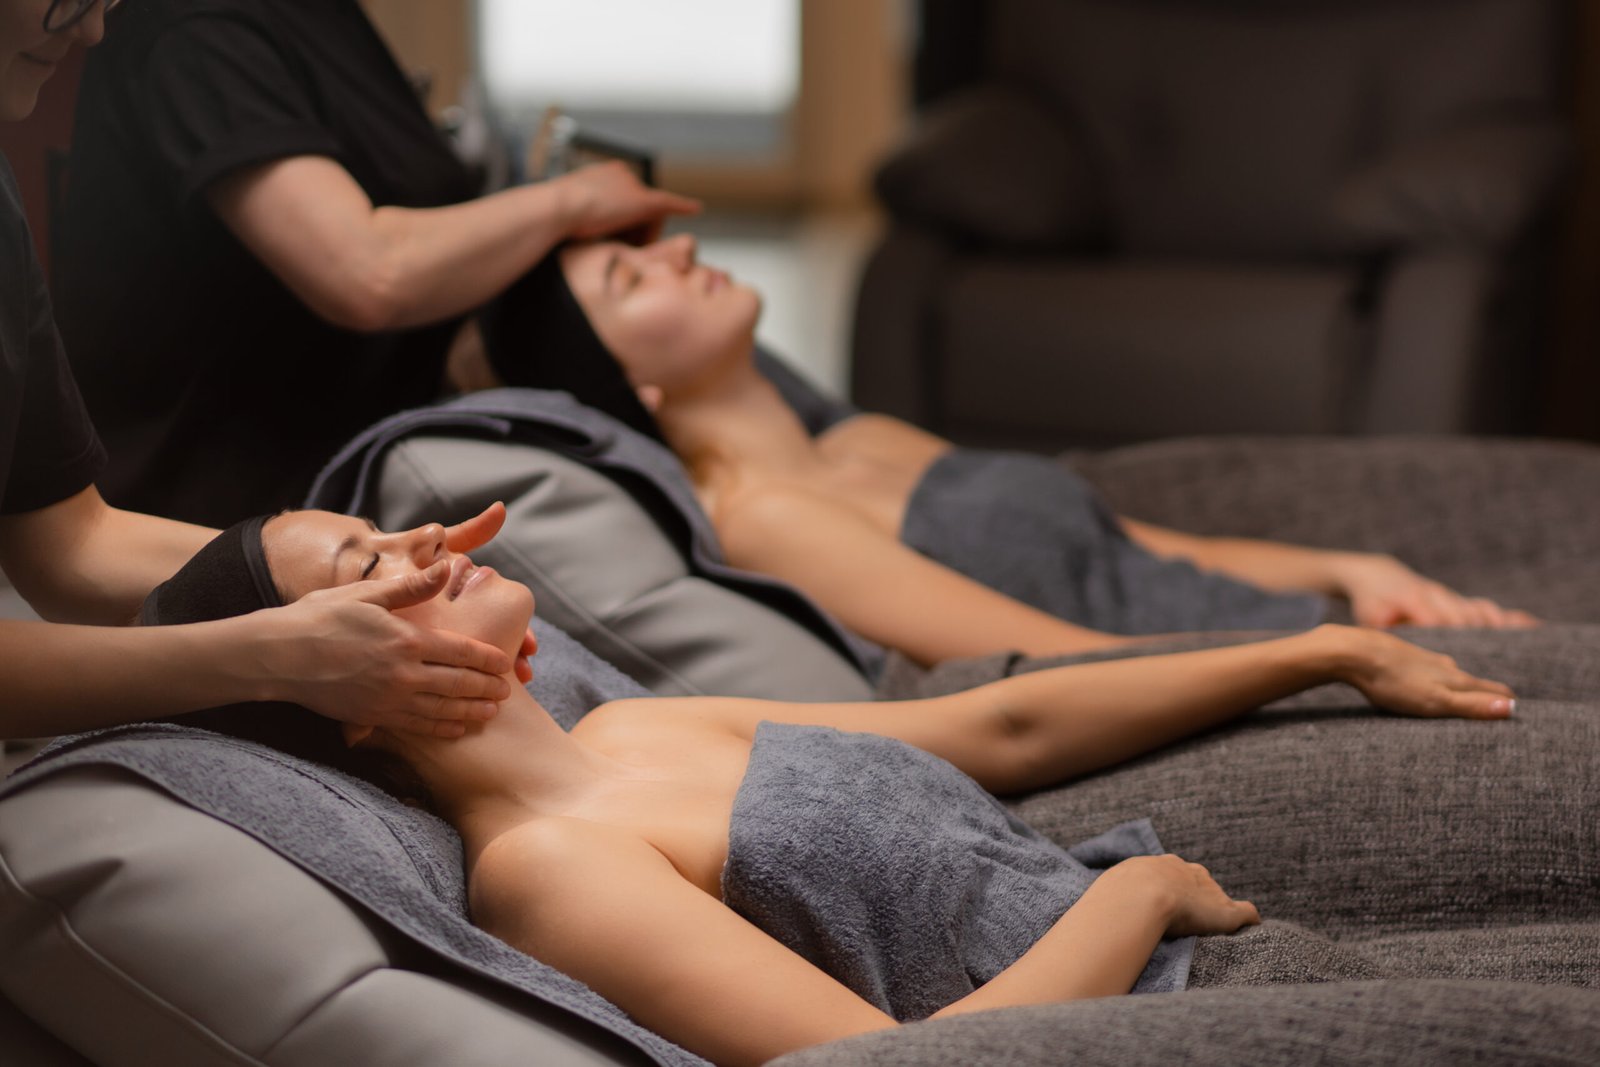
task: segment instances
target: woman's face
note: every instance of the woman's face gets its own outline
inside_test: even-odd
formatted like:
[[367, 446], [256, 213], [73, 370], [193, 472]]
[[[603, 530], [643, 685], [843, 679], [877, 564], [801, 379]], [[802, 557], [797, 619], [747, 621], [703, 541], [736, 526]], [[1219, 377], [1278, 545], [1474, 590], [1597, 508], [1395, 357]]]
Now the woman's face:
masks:
[[263, 530], [263, 543], [271, 572], [286, 600], [294, 601], [318, 589], [397, 577], [424, 570], [441, 559], [450, 562], [450, 577], [443, 592], [432, 599], [394, 613], [419, 625], [464, 634], [517, 655], [533, 609], [533, 596], [526, 586], [502, 577], [490, 567], [477, 567], [465, 556], [446, 549], [444, 527], [434, 524], [396, 533], [382, 533], [366, 520], [322, 511], [289, 512], [269, 520]]
[[104, 33], [103, 4], [97, 3], [74, 25], [61, 32], [50, 33], [43, 30], [43, 21], [51, 0], [0, 0], [0, 120], [15, 121], [26, 118], [34, 109], [40, 89], [72, 47], [81, 42], [86, 48], [98, 43]]
[[669, 394], [694, 384], [702, 373], [728, 358], [749, 355], [761, 306], [760, 296], [750, 287], [734, 283], [727, 273], [697, 263], [695, 238], [681, 235], [641, 247], [610, 241], [577, 245], [562, 252], [561, 264], [568, 284], [599, 337], [617, 358], [635, 386], [654, 385]]

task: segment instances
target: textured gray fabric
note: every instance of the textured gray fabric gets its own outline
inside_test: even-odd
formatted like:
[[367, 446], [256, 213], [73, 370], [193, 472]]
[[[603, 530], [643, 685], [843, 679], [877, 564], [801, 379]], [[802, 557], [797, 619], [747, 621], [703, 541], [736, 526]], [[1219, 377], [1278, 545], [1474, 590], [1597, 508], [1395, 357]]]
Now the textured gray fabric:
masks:
[[[1264, 916], [1298, 923], [1337, 938], [1479, 926], [1600, 921], [1600, 707], [1596, 703], [1600, 626], [1568, 626], [1513, 633], [1414, 631], [1407, 636], [1455, 656], [1466, 669], [1507, 681], [1519, 693], [1518, 716], [1508, 723], [1410, 719], [1383, 715], [1341, 685], [1318, 688], [1217, 730], [1072, 783], [1015, 800], [1014, 811], [1059, 844], [1129, 818], [1149, 817], [1169, 851], [1207, 866], [1227, 891], [1257, 903]], [[951, 668], [918, 677], [905, 670], [891, 672], [902, 695], [970, 685], [1006, 672], [1041, 668], [1044, 662], [992, 659], [967, 670]], [[1157, 644], [1134, 655], [1221, 643], [1215, 635]], [[1124, 652], [1072, 658], [1066, 662], [1127, 657]]]
[[651, 696], [650, 691], [592, 653], [554, 625], [536, 616], [530, 624], [540, 645], [532, 664], [535, 676], [526, 688], [564, 729], [571, 729], [584, 714], [603, 703], [613, 700]]
[[1029, 454], [954, 450], [939, 458], [917, 483], [905, 510], [900, 539], [915, 550], [997, 591], [1067, 621], [1111, 633], [1150, 634], [1213, 630], [1300, 629], [1326, 620], [1328, 603], [1319, 596], [1273, 594], [1178, 560], [1161, 560], [1133, 543], [1095, 491], [1085, 481], [1054, 460]]
[[1101, 490], [1117, 513], [1195, 533], [1269, 538], [1313, 546], [1392, 553], [1425, 574], [1468, 593], [1490, 596], [1548, 619], [1600, 622], [1600, 447], [1558, 442], [1454, 438], [1314, 439], [1244, 438], [1160, 442], [1095, 454], [1072, 453], [1070, 463]]
[[969, 1067], [976, 1064], [1033, 1067], [1145, 1067], [1153, 1063], [1211, 1064], [1245, 1067], [1589, 1067], [1600, 1044], [1600, 992], [1521, 983], [1422, 980], [1336, 983], [1248, 989], [1206, 990], [1154, 998], [1107, 998], [1062, 1005], [1010, 1009], [930, 1022], [820, 1046], [772, 1061], [773, 1067]]
[[[731, 819], [722, 894], [728, 906], [892, 1016], [905, 1021], [922, 1019], [973, 991], [1009, 966], [1041, 938], [1093, 882], [1097, 872], [1131, 856], [1158, 854], [1163, 849], [1147, 821], [1129, 822], [1064, 850], [1039, 836], [950, 763], [888, 737], [767, 722], [760, 725]], [[1184, 987], [1193, 939], [1182, 938], [1160, 944], [1134, 987], [1138, 993], [1174, 992]]]
[[1596, 902], [1593, 922], [1462, 930], [1446, 929], [1352, 942], [1337, 942], [1296, 925], [1270, 920], [1232, 935], [1198, 938], [1190, 978], [1190, 989], [1366, 980], [1384, 978], [1446, 978], [1532, 982], [1590, 988], [1600, 985], [1600, 901]]

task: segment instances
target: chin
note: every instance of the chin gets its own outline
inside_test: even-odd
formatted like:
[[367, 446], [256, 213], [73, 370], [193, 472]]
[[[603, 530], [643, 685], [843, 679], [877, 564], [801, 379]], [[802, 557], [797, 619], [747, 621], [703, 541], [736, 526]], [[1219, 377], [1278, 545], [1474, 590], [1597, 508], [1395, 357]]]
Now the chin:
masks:
[[522, 583], [497, 576], [491, 587], [483, 590], [484, 601], [481, 607], [482, 620], [485, 624], [483, 640], [495, 645], [514, 657], [520, 648], [524, 634], [531, 622], [535, 601], [533, 593]]
[[29, 117], [37, 104], [38, 88], [22, 88], [7, 86], [0, 93], [0, 121], [12, 122], [21, 121]]

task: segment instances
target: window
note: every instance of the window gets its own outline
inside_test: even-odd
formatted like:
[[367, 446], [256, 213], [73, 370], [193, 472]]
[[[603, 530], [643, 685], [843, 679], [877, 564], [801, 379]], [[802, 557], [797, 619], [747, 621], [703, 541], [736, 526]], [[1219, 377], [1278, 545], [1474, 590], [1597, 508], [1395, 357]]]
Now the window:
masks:
[[638, 142], [674, 158], [736, 163], [770, 161], [788, 153], [789, 116], [800, 86], [800, 0], [478, 0], [476, 42], [488, 105], [515, 129], [533, 130], [545, 108], [555, 104], [598, 132]]

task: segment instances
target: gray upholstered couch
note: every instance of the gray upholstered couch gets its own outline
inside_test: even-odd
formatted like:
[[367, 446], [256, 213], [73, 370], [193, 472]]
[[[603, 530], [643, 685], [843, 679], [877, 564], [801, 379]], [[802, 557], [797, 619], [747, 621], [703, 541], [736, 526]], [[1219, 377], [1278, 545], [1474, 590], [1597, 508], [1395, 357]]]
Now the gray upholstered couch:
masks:
[[917, 130], [881, 170], [876, 187], [892, 221], [860, 284], [853, 346], [851, 395], [863, 408], [897, 415], [967, 444], [1069, 447], [1203, 433], [1502, 432], [1524, 429], [1540, 362], [1541, 285], [1570, 137], [1563, 116], [1574, 4], [1552, 0], [925, 0], [922, 51], [927, 85]]
[[[135, 773], [86, 767], [52, 775], [0, 800], [0, 1061], [46, 1067], [182, 1065], [397, 1065], [620, 1064], [648, 1062], [636, 1049], [531, 997], [516, 995], [433, 954], [236, 828], [196, 812]], [[1512, 678], [1529, 702], [1595, 736], [1554, 753], [1508, 740], [1502, 758], [1557, 761], [1600, 749], [1600, 448], [1542, 443], [1443, 441], [1167, 443], [1074, 458], [1126, 513], [1181, 526], [1391, 549], [1432, 572], [1563, 621], [1539, 633], [1424, 637], [1453, 648], [1470, 665]], [[1070, 1048], [1072, 1063], [1433, 1063], [1579, 1062], [1600, 1043], [1600, 991], [1494, 980], [1433, 981], [1396, 978], [1120, 999], [995, 1013], [822, 1046], [787, 1058], [792, 1065], [1060, 1063]], [[1416, 773], [1402, 747], [1376, 743], [1362, 716], [1339, 711], [1349, 696], [1325, 690], [1207, 739], [1020, 803], [1024, 815], [1046, 832], [1075, 840], [1127, 813], [1151, 814], [1175, 851], [1239, 782], [1303, 791], [1313, 779], [1337, 791], [1339, 769], [1376, 761], [1397, 779]], [[1274, 913], [1294, 915], [1304, 872], [1251, 873], [1246, 847], [1206, 858]], [[1028, 666], [1000, 656], [924, 674], [898, 665], [882, 682], [894, 694], [938, 691]], [[1519, 796], [1504, 819], [1538, 818], [1553, 805], [1599, 805], [1600, 775]], [[1566, 882], [1558, 906], [1600, 919], [1600, 872], [1582, 869]], [[1361, 824], [1359, 810], [1313, 805], [1329, 834], [1383, 832]], [[1507, 902], [1505, 923], [1536, 922], [1545, 912], [1538, 891]], [[1384, 915], [1350, 916], [1334, 934], [1373, 935]], [[1477, 771], [1441, 783], [1440, 797], [1485, 787]], [[1464, 859], [1439, 877], [1468, 882], [1478, 874]], [[1258, 791], [1263, 820], [1291, 817]]]

